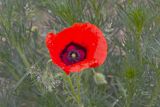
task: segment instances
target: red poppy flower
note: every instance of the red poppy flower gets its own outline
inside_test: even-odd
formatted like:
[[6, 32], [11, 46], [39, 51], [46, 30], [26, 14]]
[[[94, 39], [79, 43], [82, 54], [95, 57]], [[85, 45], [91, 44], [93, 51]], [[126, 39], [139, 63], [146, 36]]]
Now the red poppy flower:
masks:
[[46, 39], [46, 44], [49, 50], [52, 61], [60, 67], [68, 74], [71, 72], [78, 72], [86, 68], [95, 67], [96, 67], [102, 64], [105, 60], [107, 53], [107, 49], [108, 47], [104, 36], [100, 29], [98, 29], [95, 25], [88, 23], [77, 23], [71, 26], [72, 27], [67, 28], [56, 34], [52, 33], [48, 33]]

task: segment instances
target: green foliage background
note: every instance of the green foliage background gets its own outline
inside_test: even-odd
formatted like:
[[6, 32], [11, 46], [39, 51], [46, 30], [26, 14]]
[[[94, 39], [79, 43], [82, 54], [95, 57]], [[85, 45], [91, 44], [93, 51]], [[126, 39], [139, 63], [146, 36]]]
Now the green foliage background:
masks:
[[[160, 0], [0, 0], [0, 107], [160, 107], [160, 46]], [[45, 45], [45, 34], [50, 31], [58, 32], [62, 30], [63, 28], [71, 26], [74, 22], [89, 22], [98, 26], [104, 33], [109, 46], [108, 56], [104, 64], [100, 67], [93, 69], [88, 69], [80, 73], [75, 73], [67, 76], [56, 66], [51, 62], [48, 51]]]

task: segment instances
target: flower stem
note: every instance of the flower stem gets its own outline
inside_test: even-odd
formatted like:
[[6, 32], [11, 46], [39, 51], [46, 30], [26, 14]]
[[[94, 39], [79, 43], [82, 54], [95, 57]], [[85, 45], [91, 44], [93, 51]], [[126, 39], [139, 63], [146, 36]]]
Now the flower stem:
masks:
[[96, 72], [94, 68], [92, 68], [92, 69], [93, 74], [97, 73]]
[[78, 104], [78, 107], [81, 107], [82, 106], [81, 99], [80, 89], [81, 87], [80, 83], [81, 79], [81, 75], [79, 73], [76, 79], [77, 89], [77, 93], [73, 85], [73, 83], [70, 76], [67, 77], [67, 81], [71, 90], [71, 94], [72, 94]]
[[77, 85], [78, 95], [78, 99], [81, 105], [81, 74], [78, 73], [77, 80]]

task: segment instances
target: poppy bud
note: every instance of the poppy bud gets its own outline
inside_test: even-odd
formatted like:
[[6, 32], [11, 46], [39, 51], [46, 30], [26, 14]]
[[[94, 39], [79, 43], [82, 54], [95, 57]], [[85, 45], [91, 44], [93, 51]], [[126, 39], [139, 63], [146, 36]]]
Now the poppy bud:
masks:
[[101, 84], [107, 84], [107, 82], [104, 75], [101, 73], [94, 73], [94, 79], [96, 83], [96, 84], [100, 85]]

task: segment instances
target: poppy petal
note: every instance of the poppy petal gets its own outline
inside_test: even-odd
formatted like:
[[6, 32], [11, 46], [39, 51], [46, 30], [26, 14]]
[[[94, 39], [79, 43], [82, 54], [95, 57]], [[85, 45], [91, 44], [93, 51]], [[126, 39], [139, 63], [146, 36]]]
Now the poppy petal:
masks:
[[[52, 61], [59, 66], [68, 74], [71, 72], [78, 72], [83, 70], [84, 69], [92, 67], [96, 67], [100, 65], [105, 61], [107, 54], [107, 50], [108, 48], [106, 40], [103, 34], [100, 29], [98, 29], [95, 25], [88, 23], [77, 23], [72, 26], [63, 30], [57, 34], [49, 33], [46, 38], [46, 43], [49, 50]], [[68, 51], [77, 49], [76, 50], [82, 55], [79, 57], [83, 59], [70, 65], [67, 65], [63, 62], [61, 57], [60, 57], [62, 53], [70, 43], [73, 43], [73, 47], [72, 45], [66, 50]], [[85, 57], [83, 60], [84, 55]]]

